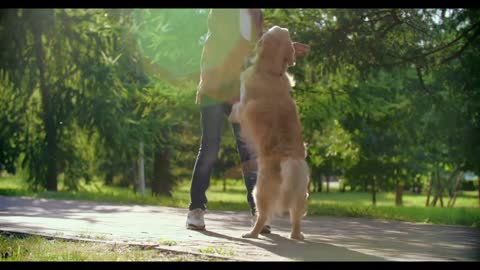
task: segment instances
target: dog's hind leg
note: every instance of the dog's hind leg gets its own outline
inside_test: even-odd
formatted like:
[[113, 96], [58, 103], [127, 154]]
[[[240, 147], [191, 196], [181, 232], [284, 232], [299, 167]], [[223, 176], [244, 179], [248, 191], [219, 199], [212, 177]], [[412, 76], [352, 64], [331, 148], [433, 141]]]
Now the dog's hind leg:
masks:
[[283, 180], [282, 186], [283, 202], [289, 210], [292, 228], [290, 238], [301, 240], [305, 239], [301, 231], [300, 223], [305, 213], [308, 188], [308, 166], [304, 160], [292, 159], [287, 159], [281, 162], [281, 173]]
[[292, 229], [291, 230], [290, 238], [299, 240], [303, 240], [304, 236], [301, 231], [301, 223], [300, 225], [303, 216], [304, 216], [306, 208], [305, 205], [305, 200], [301, 198], [296, 198], [296, 200], [292, 206], [289, 210], [291, 222]]
[[274, 198], [271, 194], [277, 194], [271, 189], [275, 189], [275, 185], [272, 186], [271, 184], [267, 185], [264, 181], [271, 181], [271, 179], [264, 179], [267, 177], [271, 177], [271, 174], [266, 174], [261, 168], [258, 173], [257, 183], [253, 193], [257, 210], [257, 219], [254, 226], [251, 231], [247, 233], [242, 235], [243, 238], [258, 238], [259, 234], [264, 227], [267, 222], [272, 218], [273, 209], [274, 205]]

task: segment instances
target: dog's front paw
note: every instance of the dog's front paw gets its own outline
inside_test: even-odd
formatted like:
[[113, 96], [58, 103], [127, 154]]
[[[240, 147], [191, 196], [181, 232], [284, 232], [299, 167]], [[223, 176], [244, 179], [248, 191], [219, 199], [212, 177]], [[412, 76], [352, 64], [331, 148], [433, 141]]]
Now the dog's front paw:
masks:
[[254, 234], [251, 232], [247, 233], [246, 233], [242, 235], [242, 238], [258, 238], [258, 234]]
[[298, 234], [291, 233], [290, 236], [291, 239], [302, 240], [304, 240], [304, 236], [303, 233], [299, 232]]

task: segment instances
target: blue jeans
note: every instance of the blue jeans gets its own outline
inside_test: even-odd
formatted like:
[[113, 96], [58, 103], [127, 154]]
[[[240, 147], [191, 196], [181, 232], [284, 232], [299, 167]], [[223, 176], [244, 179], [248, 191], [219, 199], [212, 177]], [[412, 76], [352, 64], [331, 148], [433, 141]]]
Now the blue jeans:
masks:
[[[200, 107], [202, 136], [201, 139], [201, 144], [195, 164], [192, 179], [190, 192], [191, 198], [191, 202], [188, 209], [192, 210], [198, 208], [205, 210], [207, 202], [206, 192], [209, 186], [213, 167], [217, 159], [220, 147], [222, 127], [223, 127], [224, 117], [229, 115], [233, 106], [226, 103], [217, 103], [202, 99], [202, 104], [207, 104]], [[253, 214], [255, 210], [255, 204], [252, 195], [252, 191], [255, 185], [257, 176], [255, 171], [243, 171], [243, 175], [247, 191], [247, 200]], [[242, 163], [251, 159], [251, 155], [247, 149], [245, 144], [240, 137], [240, 125], [236, 123], [232, 123], [232, 127], [241, 161]]]

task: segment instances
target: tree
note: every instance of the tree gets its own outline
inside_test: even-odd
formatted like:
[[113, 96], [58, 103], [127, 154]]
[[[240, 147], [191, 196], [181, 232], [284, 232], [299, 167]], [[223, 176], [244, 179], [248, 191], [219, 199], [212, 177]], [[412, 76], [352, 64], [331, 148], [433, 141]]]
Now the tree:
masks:
[[[8, 10], [3, 22], [8, 26], [4, 30], [5, 49], [3, 70], [9, 73], [12, 82], [35, 99], [38, 90], [41, 107], [32, 114], [38, 114], [41, 120], [41, 131], [34, 126], [28, 136], [26, 153], [23, 165], [28, 168], [29, 178], [34, 184], [45, 187], [49, 190], [57, 190], [57, 179], [59, 168], [71, 177], [78, 177], [77, 163], [73, 159], [77, 156], [69, 154], [75, 152], [70, 136], [76, 136], [68, 132], [78, 124], [83, 128], [85, 124], [82, 119], [88, 94], [97, 90], [116, 86], [108, 76], [113, 76], [110, 68], [112, 60], [105, 56], [110, 55], [114, 32], [103, 10], [77, 10], [38, 9], [20, 10]], [[76, 188], [71, 180], [71, 188]], [[106, 87], [105, 81], [111, 83]], [[26, 73], [30, 76], [20, 76]]]
[[[472, 72], [477, 69], [468, 63], [478, 55], [477, 48], [473, 45], [478, 39], [480, 28], [478, 10], [464, 9], [381, 9], [377, 10], [361, 9], [320, 10], [310, 9], [276, 9], [268, 11], [266, 17], [270, 24], [278, 24], [291, 29], [293, 39], [310, 43], [312, 49], [304, 64], [300, 64], [293, 72], [301, 83], [295, 87], [304, 100], [314, 99], [314, 95], [330, 95], [332, 100], [336, 99], [337, 107], [325, 100], [316, 99], [318, 108], [327, 107], [336, 113], [318, 112], [317, 119], [333, 117], [339, 121], [345, 129], [352, 134], [352, 139], [360, 148], [360, 160], [349, 173], [350, 178], [373, 179], [372, 185], [386, 186], [391, 178], [397, 183], [397, 190], [401, 190], [401, 183], [415, 177], [419, 173], [426, 173], [427, 163], [455, 164], [454, 168], [462, 168], [469, 164], [479, 164], [476, 157], [470, 156], [471, 150], [464, 147], [472, 146], [479, 135], [476, 123], [474, 111], [478, 111], [477, 105], [473, 106], [467, 100], [477, 100], [476, 79]], [[463, 84], [458, 80], [451, 80], [452, 76], [474, 77]], [[359, 175], [365, 170], [374, 170], [363, 176]], [[447, 130], [447, 139], [441, 137]], [[454, 88], [452, 82], [459, 82]]]
[[25, 93], [26, 92], [16, 91], [10, 80], [8, 73], [0, 71], [0, 171], [5, 170], [12, 174], [16, 174], [17, 160], [24, 149], [22, 148], [23, 142], [22, 134], [24, 133], [24, 120], [22, 116], [27, 107]]

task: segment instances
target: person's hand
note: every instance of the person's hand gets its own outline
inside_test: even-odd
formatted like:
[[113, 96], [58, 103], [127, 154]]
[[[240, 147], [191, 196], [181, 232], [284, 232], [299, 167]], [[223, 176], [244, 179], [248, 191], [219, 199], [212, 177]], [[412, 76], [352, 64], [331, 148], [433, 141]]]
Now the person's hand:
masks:
[[293, 42], [293, 46], [295, 51], [295, 56], [298, 57], [302, 57], [306, 55], [310, 50], [310, 46], [309, 45], [297, 42]]

